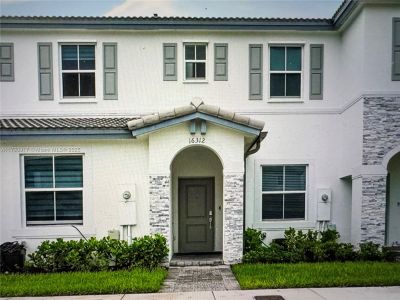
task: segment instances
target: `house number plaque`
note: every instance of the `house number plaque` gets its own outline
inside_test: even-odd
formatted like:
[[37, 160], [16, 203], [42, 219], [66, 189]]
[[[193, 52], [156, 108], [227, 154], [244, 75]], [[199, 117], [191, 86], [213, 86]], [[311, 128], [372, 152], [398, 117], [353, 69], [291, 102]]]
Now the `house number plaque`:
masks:
[[189, 137], [189, 144], [204, 144], [205, 142], [205, 137]]

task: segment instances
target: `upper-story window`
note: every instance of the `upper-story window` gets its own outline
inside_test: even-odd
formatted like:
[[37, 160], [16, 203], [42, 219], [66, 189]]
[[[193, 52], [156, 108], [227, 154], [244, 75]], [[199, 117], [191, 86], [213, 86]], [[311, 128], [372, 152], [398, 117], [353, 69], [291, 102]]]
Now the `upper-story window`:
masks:
[[302, 66], [302, 47], [298, 46], [270, 46], [270, 97], [301, 97]]
[[306, 179], [307, 177], [305, 165], [271, 165], [262, 167], [262, 220], [291, 220], [295, 219], [300, 220], [305, 219], [305, 210], [307, 190]]
[[185, 69], [185, 80], [206, 80], [207, 56], [207, 44], [201, 43], [203, 44], [184, 44]]
[[80, 44], [76, 45], [66, 44], [61, 46], [61, 68], [62, 76], [62, 93], [63, 97], [95, 97], [95, 46], [88, 44]]

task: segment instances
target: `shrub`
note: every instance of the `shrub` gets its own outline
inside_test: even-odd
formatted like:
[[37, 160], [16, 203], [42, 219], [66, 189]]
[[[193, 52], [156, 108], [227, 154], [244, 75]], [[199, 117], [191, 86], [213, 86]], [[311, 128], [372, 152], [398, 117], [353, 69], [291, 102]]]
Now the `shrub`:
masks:
[[157, 234], [153, 236], [146, 236], [134, 239], [131, 245], [124, 241], [111, 239], [107, 237], [99, 240], [92, 238], [88, 240], [77, 240], [64, 241], [62, 238], [55, 241], [45, 241], [38, 247], [36, 251], [28, 256], [30, 260], [26, 264], [27, 271], [45, 272], [84, 271], [99, 271], [111, 269], [127, 269], [135, 267], [147, 268], [151, 269], [157, 267], [168, 253], [168, 249], [166, 245], [166, 238]]
[[305, 234], [301, 230], [297, 231], [290, 227], [285, 233], [285, 237], [279, 244], [273, 242], [266, 246], [262, 241], [266, 236], [259, 231], [254, 229], [247, 229], [245, 235], [245, 253], [243, 257], [243, 262], [248, 263], [270, 263], [287, 262], [291, 263], [302, 262], [345, 261], [364, 260], [381, 260], [390, 259], [389, 255], [380, 250], [380, 246], [370, 243], [360, 244], [360, 251], [355, 251], [353, 245], [337, 242], [341, 235], [335, 230], [329, 230], [322, 232], [308, 230]]
[[356, 260], [358, 256], [356, 250], [355, 252], [354, 247], [352, 244], [348, 243], [340, 243], [336, 253], [336, 260], [343, 261], [341, 262], [348, 261], [352, 261]]
[[250, 228], [247, 228], [244, 233], [244, 253], [250, 252], [251, 251], [255, 251], [261, 248], [265, 245], [263, 241], [265, 239], [266, 235], [266, 234], [258, 230]]
[[321, 238], [320, 239], [322, 243], [331, 242], [337, 242], [340, 237], [340, 234], [335, 230], [328, 229], [328, 230], [320, 232], [321, 236]]
[[358, 253], [360, 260], [369, 261], [373, 261], [382, 260], [383, 256], [382, 252], [380, 250], [380, 246], [371, 242], [368, 242], [360, 244], [360, 248]]
[[252, 250], [243, 255], [243, 263], [280, 263], [289, 261], [288, 257], [289, 253], [286, 251], [279, 245], [275, 243], [271, 243], [268, 247], [261, 247], [256, 250]]

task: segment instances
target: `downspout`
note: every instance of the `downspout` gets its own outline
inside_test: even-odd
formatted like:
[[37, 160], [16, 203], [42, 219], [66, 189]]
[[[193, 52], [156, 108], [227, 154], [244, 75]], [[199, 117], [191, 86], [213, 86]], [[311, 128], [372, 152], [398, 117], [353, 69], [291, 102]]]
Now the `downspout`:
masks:
[[[244, 180], [243, 189], [243, 233], [245, 232], [246, 228], [246, 199], [246, 171], [247, 167], [246, 163], [247, 157], [258, 152], [261, 146], [261, 143], [267, 135], [268, 132], [261, 132], [258, 136], [246, 151], [245, 150], [244, 157], [244, 173], [243, 182]], [[243, 247], [244, 246], [244, 236], [243, 234]], [[243, 248], [242, 253], [243, 255], [244, 253], [244, 247]], [[255, 146], [254, 150], [252, 148]]]

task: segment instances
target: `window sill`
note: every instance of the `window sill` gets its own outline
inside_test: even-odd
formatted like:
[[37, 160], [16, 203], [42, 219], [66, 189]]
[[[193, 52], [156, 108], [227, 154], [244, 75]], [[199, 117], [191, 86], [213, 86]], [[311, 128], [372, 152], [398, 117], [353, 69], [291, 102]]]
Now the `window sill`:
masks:
[[[42, 225], [40, 226], [29, 226], [18, 229], [11, 232], [13, 238], [20, 239], [44, 239], [67, 238], [82, 238], [78, 231], [69, 225]], [[81, 225], [77, 225], [77, 226], [84, 236], [88, 238], [96, 235], [96, 231], [93, 227]]]
[[193, 84], [191, 83], [200, 84], [207, 84], [208, 82], [208, 80], [184, 80], [183, 83], [186, 84]]
[[70, 99], [63, 99], [59, 100], [59, 103], [62, 104], [74, 104], [78, 103], [83, 104], [94, 104], [98, 102], [98, 100], [93, 98], [94, 99], [80, 98], [74, 98]]
[[269, 230], [275, 230], [279, 231], [289, 229], [287, 228], [292, 227], [296, 229], [308, 229], [315, 228], [315, 222], [307, 220], [295, 220], [291, 221], [285, 220], [278, 220], [276, 221], [265, 221], [255, 222], [253, 225], [254, 228]]
[[268, 101], [268, 103], [303, 103], [306, 102], [302, 99], [294, 98], [270, 98], [266, 101]]

